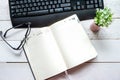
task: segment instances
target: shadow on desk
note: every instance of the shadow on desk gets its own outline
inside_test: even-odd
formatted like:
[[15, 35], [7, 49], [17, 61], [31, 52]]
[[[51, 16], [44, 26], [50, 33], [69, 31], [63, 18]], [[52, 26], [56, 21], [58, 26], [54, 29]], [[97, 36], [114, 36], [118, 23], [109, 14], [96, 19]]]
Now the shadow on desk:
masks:
[[[77, 80], [75, 79], [70, 79], [72, 78], [68, 75], [77, 74], [79, 72], [80, 72], [90, 66], [91, 64], [84, 63], [80, 65], [71, 69], [67, 70], [68, 74], [67, 76], [64, 71], [63, 73], [62, 73], [52, 77], [46, 80]], [[80, 79], [79, 77], [78, 79]], [[88, 61], [88, 63], [89, 63], [89, 62]], [[68, 77], [68, 78], [67, 79], [67, 77]]]
[[66, 80], [64, 71], [63, 73], [59, 74], [48, 79], [45, 80]]

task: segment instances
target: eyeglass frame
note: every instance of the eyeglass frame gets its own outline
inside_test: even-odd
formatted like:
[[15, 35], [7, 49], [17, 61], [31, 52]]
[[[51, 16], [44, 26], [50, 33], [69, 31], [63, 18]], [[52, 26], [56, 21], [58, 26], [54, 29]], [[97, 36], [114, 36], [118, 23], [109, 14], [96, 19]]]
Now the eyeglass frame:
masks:
[[[0, 31], [0, 35], [2, 39], [6, 42], [6, 44], [14, 50], [21, 50], [25, 44], [26, 42], [26, 40], [30, 34], [31, 30], [31, 26], [30, 28], [31, 24], [31, 22], [26, 22], [28, 23], [24, 23], [16, 26], [8, 29], [8, 31], [7, 29], [2, 37], [2, 33], [4, 32]], [[17, 28], [24, 25], [27, 25], [28, 26], [27, 30], [25, 34], [25, 37], [23, 39], [20, 43], [18, 47], [16, 48], [12, 46], [11, 47], [11, 43], [10, 45], [8, 41], [5, 40], [7, 39], [5, 39], [8, 32], [9, 31], [14, 28]]]

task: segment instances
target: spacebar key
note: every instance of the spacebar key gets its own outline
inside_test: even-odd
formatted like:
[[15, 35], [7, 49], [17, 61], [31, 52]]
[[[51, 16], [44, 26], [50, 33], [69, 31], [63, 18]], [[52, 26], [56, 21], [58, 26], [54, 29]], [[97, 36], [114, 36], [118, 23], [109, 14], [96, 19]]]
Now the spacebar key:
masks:
[[29, 17], [30, 16], [34, 16], [39, 15], [48, 14], [48, 10], [39, 10], [41, 11], [36, 11], [28, 12]]

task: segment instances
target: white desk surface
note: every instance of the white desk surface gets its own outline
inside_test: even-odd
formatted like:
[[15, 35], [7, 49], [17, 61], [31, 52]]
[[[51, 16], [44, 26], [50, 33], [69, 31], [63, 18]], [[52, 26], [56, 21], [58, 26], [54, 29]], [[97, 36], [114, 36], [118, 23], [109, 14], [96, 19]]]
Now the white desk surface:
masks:
[[[92, 33], [89, 28], [90, 24], [94, 21], [92, 19], [90, 20], [81, 21], [81, 25], [82, 24], [92, 43], [96, 49], [98, 53], [98, 54], [97, 58], [79, 66], [69, 71], [68, 72], [70, 80], [120, 80], [120, 0], [104, 0], [105, 7], [106, 6], [111, 8], [113, 13], [114, 13], [114, 18], [112, 24], [107, 28], [103, 28], [96, 34]], [[21, 56], [17, 56], [13, 54], [13, 51], [0, 39], [0, 80], [34, 80], [33, 76], [30, 69], [28, 62], [26, 59], [24, 52], [23, 52]], [[9, 28], [12, 27], [11, 24], [9, 14], [8, 0], [0, 0], [0, 30], [4, 31]], [[9, 32], [12, 34], [8, 36], [10, 37], [8, 38], [7, 40], [16, 46], [19, 42], [24, 33], [24, 31], [17, 31], [18, 33], [18, 34], [16, 33], [17, 36], [16, 36], [12, 35], [15, 33], [12, 33], [17, 30], [12, 30], [14, 31]], [[64, 73], [62, 74], [61, 74], [49, 79], [50, 80], [66, 80]], [[35, 31], [33, 28], [32, 32]], [[11, 35], [13, 36], [11, 37], [10, 38]]]

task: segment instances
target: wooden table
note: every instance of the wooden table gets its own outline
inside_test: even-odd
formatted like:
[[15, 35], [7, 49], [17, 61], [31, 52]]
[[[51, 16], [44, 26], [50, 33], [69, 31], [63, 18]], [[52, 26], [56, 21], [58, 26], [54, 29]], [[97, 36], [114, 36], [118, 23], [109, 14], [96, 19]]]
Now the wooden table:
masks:
[[[107, 28], [101, 28], [101, 30], [97, 33], [95, 34], [90, 31], [89, 27], [93, 20], [89, 20], [81, 21], [81, 23], [83, 26], [91, 41], [93, 45], [96, 49], [98, 53], [98, 55], [95, 59], [85, 63], [75, 68], [68, 71], [68, 76], [70, 79], [71, 80], [120, 80], [120, 0], [104, 0], [104, 4], [111, 9], [114, 15], [112, 24]], [[28, 62], [24, 53], [23, 51], [21, 56], [14, 55], [13, 52], [0, 38], [0, 80], [34, 80], [33, 76], [30, 69]], [[3, 32], [9, 28], [12, 27], [10, 19], [9, 14], [8, 0], [0, 0], [0, 30], [4, 31]], [[19, 43], [21, 39], [24, 35], [25, 31], [19, 31], [13, 30], [9, 32], [9, 38], [7, 38], [8, 41], [15, 46], [17, 46]], [[56, 76], [49, 79], [50, 80], [67, 80], [67, 79], [64, 73], [61, 74]], [[36, 31], [33, 28], [32, 32]], [[14, 32], [16, 32], [16, 35], [14, 35]]]

